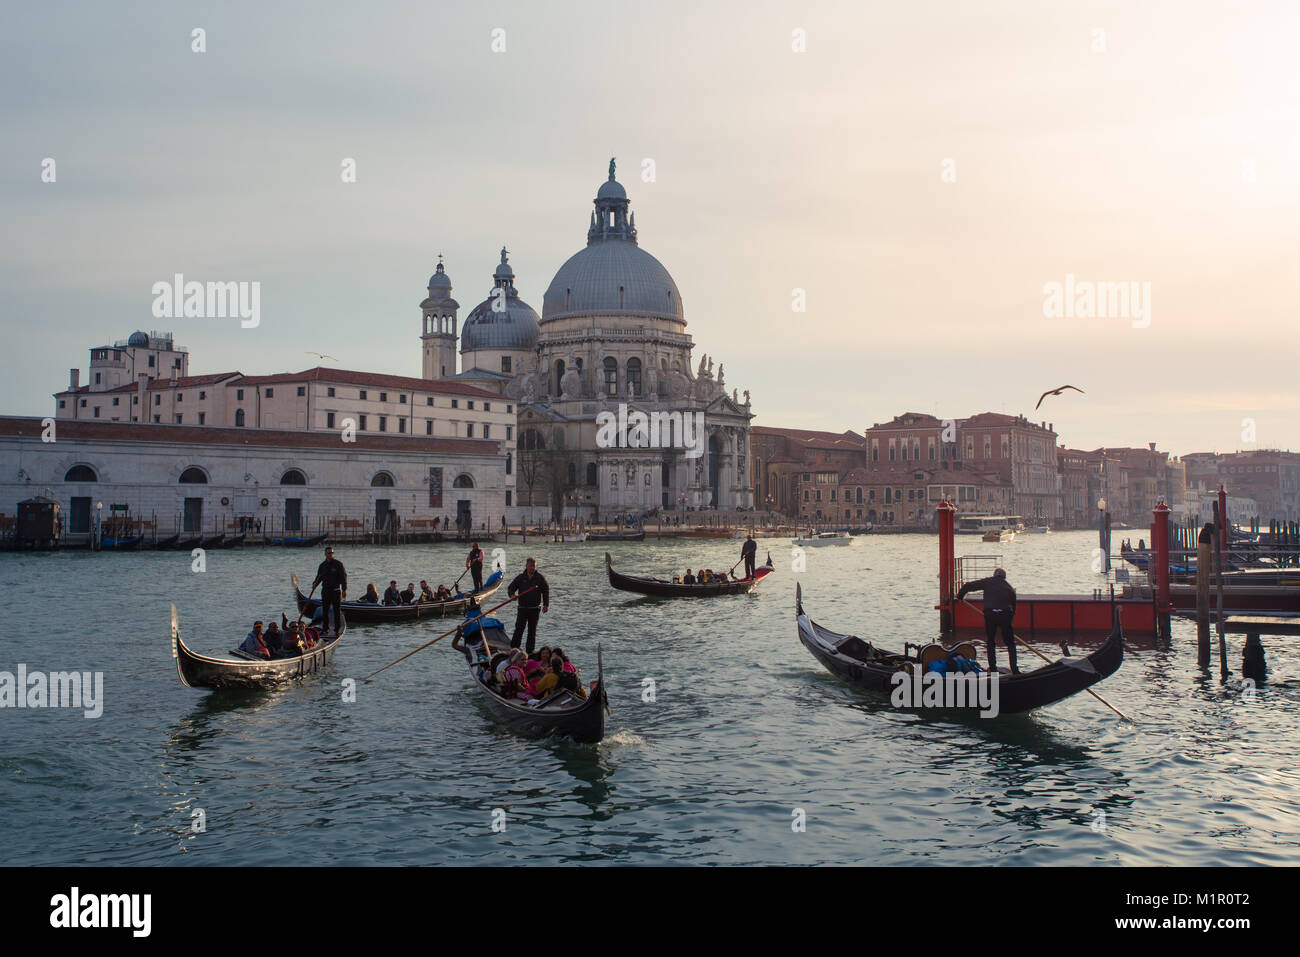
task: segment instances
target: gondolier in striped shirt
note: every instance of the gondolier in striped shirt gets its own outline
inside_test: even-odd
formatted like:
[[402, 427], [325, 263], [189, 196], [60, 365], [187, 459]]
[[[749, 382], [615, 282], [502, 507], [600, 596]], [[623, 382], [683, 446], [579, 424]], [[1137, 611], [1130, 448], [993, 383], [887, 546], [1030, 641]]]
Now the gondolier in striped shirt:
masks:
[[484, 554], [478, 542], [474, 542], [466, 560], [466, 568], [470, 569], [474, 586], [476, 592], [482, 589], [483, 577], [482, 577]]
[[517, 576], [508, 587], [508, 596], [513, 597], [519, 595], [516, 623], [511, 644], [512, 648], [519, 648], [525, 626], [528, 632], [526, 650], [530, 655], [534, 650], [539, 614], [549, 611], [549, 585], [546, 579], [537, 571], [535, 558], [528, 557], [525, 572]]
[[333, 548], [327, 547], [324, 552], [325, 560], [319, 565], [317, 574], [313, 584], [313, 589], [319, 584], [322, 588], [321, 622], [323, 631], [329, 630], [330, 610], [333, 607], [333, 634], [338, 635], [341, 624], [341, 602], [346, 598], [347, 582], [346, 572], [341, 562], [334, 558]]
[[1000, 629], [1007, 647], [1011, 671], [1015, 674], [1020, 674], [1017, 664], [1015, 639], [1012, 624], [1015, 614], [1017, 597], [1015, 590], [1009, 583], [1004, 569], [996, 568], [992, 576], [964, 584], [957, 594], [957, 600], [963, 600], [969, 591], [981, 591], [983, 595], [985, 625], [990, 669], [996, 669], [996, 634]]
[[742, 557], [744, 561], [745, 571], [745, 578], [752, 579], [755, 573], [756, 554], [757, 546], [751, 531], [747, 536], [746, 540], [742, 548]]

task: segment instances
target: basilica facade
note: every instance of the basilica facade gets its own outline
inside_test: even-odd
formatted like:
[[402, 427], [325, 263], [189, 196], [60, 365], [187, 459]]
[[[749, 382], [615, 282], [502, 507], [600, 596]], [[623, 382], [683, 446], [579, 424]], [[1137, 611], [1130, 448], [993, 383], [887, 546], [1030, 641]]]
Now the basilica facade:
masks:
[[[585, 245], [559, 268], [545, 291], [541, 315], [519, 297], [508, 252], [503, 248], [487, 297], [467, 314], [459, 335], [460, 371], [452, 373], [448, 356], [454, 355], [458, 308], [444, 267], [440, 262], [421, 304], [425, 378], [450, 378], [515, 399], [518, 416], [518, 501], [529, 518], [561, 513], [588, 518], [644, 513], [656, 509], [753, 508], [753, 483], [747, 467], [751, 410], [749, 393], [727, 388], [724, 366], [707, 356], [694, 363], [681, 294], [668, 270], [640, 245], [634, 214], [611, 159], [608, 179], [599, 186], [590, 215]], [[638, 412], [653, 421], [685, 422], [687, 427], [653, 434], [626, 428]], [[618, 421], [614, 436], [601, 424]]]

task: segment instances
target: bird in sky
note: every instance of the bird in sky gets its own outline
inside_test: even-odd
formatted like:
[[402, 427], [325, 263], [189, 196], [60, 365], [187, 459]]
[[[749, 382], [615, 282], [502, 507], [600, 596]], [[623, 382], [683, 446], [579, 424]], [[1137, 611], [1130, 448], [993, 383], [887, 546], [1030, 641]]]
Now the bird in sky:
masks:
[[1035, 407], [1035, 411], [1040, 407], [1044, 399], [1050, 395], [1061, 395], [1064, 390], [1069, 389], [1085, 394], [1084, 390], [1078, 388], [1071, 385], [1064, 385], [1054, 390], [1049, 390], [1041, 395]]
[[304, 350], [306, 354], [317, 356], [320, 360], [326, 360], [339, 361], [336, 357], [308, 350]]

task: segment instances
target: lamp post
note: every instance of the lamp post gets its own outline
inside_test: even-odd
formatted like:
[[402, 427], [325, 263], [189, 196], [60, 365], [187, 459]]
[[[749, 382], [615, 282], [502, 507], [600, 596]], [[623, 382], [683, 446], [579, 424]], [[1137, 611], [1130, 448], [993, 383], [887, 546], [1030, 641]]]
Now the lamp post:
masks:
[[1107, 510], [1107, 505], [1105, 497], [1100, 497], [1097, 501], [1098, 517], [1099, 545], [1102, 552], [1103, 572], [1108, 575], [1110, 570], [1110, 519]]
[[96, 551], [100, 548], [102, 540], [102, 512], [103, 504], [100, 500], [96, 506], [96, 523], [94, 547]]

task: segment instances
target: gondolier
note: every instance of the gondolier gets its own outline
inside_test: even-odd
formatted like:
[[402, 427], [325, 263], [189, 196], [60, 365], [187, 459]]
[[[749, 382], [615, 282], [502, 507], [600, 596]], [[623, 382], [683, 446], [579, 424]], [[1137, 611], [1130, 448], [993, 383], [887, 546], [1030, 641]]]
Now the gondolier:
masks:
[[508, 587], [508, 596], [513, 597], [519, 595], [516, 623], [511, 643], [511, 648], [518, 648], [526, 625], [528, 631], [526, 649], [530, 655], [534, 650], [539, 614], [549, 611], [549, 585], [546, 579], [537, 571], [535, 558], [529, 557], [526, 562], [525, 572], [517, 576]]
[[336, 559], [332, 548], [328, 547], [324, 550], [325, 559], [319, 566], [312, 588], [318, 585], [322, 586], [322, 597], [321, 618], [323, 630], [329, 630], [330, 610], [333, 607], [333, 633], [338, 635], [341, 621], [341, 601], [346, 598], [347, 584], [346, 572], [342, 563]]
[[755, 572], [757, 546], [751, 531], [748, 535], [742, 549], [742, 557], [744, 561], [745, 569], [745, 579], [752, 579]]
[[996, 633], [1001, 630], [1008, 652], [1010, 667], [1013, 674], [1020, 674], [1017, 664], [1015, 639], [1012, 627], [1017, 601], [1015, 589], [1007, 582], [1005, 569], [997, 568], [991, 577], [977, 580], [964, 584], [957, 594], [957, 600], [963, 600], [969, 591], [981, 591], [983, 595], [985, 625], [990, 669], [996, 669]]
[[481, 590], [483, 578], [482, 575], [484, 554], [477, 542], [474, 542], [466, 560], [466, 568], [471, 571], [475, 591]]

